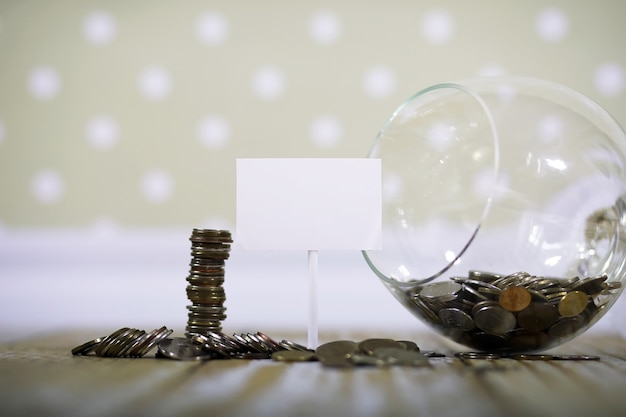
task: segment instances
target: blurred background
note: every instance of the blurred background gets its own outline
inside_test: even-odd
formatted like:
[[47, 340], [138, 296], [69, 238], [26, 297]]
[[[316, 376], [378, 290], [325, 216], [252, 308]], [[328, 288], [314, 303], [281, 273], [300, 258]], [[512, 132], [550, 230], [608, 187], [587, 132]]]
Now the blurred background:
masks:
[[[194, 227], [235, 229], [235, 159], [245, 157], [366, 157], [379, 129], [404, 100], [431, 84], [478, 76], [517, 75], [538, 77], [570, 86], [595, 100], [626, 126], [626, 27], [623, 23], [626, 5], [622, 0], [574, 1], [420, 0], [352, 1], [162, 1], [0, 0], [0, 340], [67, 328], [169, 327], [183, 332], [186, 321], [186, 276], [190, 259], [188, 239]], [[306, 330], [306, 253], [238, 251], [236, 241], [226, 269], [227, 315], [225, 331], [287, 329]], [[320, 253], [320, 329], [413, 331], [423, 326], [390, 296], [357, 252]], [[623, 299], [595, 328], [625, 332]]]

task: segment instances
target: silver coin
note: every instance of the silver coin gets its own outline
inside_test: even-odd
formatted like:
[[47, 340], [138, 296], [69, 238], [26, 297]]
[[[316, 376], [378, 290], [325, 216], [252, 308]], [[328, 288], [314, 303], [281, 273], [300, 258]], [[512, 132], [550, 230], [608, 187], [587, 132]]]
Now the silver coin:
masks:
[[422, 290], [418, 296], [424, 300], [442, 300], [442, 301], [455, 299], [457, 295], [463, 288], [461, 284], [451, 281], [440, 281], [442, 282], [437, 282], [424, 286]]
[[90, 353], [95, 350], [97, 346], [101, 343], [104, 338], [105, 337], [101, 337], [89, 341], [82, 344], [76, 347], [71, 350], [72, 355], [86, 355]]
[[479, 310], [485, 307], [492, 306], [499, 306], [498, 302], [494, 300], [490, 300], [486, 301], [483, 301], [476, 303], [473, 307], [471, 311], [471, 315], [474, 316], [478, 310]]
[[192, 343], [188, 338], [174, 337], [176, 338], [166, 338], [161, 340], [157, 345], [157, 347], [159, 354], [166, 358], [178, 360], [204, 360], [211, 359], [212, 355], [196, 344]]
[[435, 324], [439, 322], [439, 318], [437, 314], [430, 308], [428, 304], [418, 297], [411, 298], [411, 300], [416, 307], [424, 318]]
[[372, 355], [374, 355], [377, 350], [383, 347], [391, 347], [406, 350], [404, 346], [400, 343], [392, 339], [384, 338], [372, 338], [361, 341], [357, 345], [357, 350], [362, 353]]
[[352, 366], [352, 364], [349, 360], [350, 355], [357, 352], [357, 344], [353, 341], [343, 340], [336, 341], [325, 343], [317, 347], [315, 353], [321, 363], [327, 366], [340, 367]]
[[405, 349], [400, 347], [379, 347], [374, 352], [374, 357], [382, 359], [389, 365], [406, 366], [429, 366], [429, 359], [423, 354], [419, 352]]
[[471, 316], [459, 309], [455, 308], [444, 308], [439, 311], [438, 315], [441, 321], [446, 327], [458, 329], [464, 331], [469, 331], [475, 327], [474, 321]]
[[95, 350], [96, 356], [106, 357], [109, 350], [117, 343], [119, 343], [119, 338], [131, 332], [132, 329], [128, 328], [129, 327], [124, 327], [112, 333], [108, 336], [104, 338], [97, 348]]
[[475, 313], [473, 317], [475, 325], [482, 330], [489, 333], [502, 335], [514, 329], [516, 325], [517, 321], [514, 314], [497, 306], [488, 306], [480, 309]]
[[487, 289], [492, 290], [493, 293], [495, 293], [499, 294], [502, 290], [502, 289], [488, 282], [472, 279], [468, 279], [463, 282], [467, 286], [471, 286], [478, 287], [477, 290], [480, 290], [480, 288], [484, 288]]
[[474, 270], [470, 270], [468, 275], [470, 279], [478, 280], [486, 282], [492, 282], [498, 279], [502, 278], [503, 277], [499, 274], [494, 273], [485, 271]]
[[603, 276], [589, 277], [580, 280], [571, 286], [574, 291], [582, 291], [588, 294], [592, 295], [598, 293], [602, 291], [604, 282], [608, 279], [608, 275], [601, 275]]
[[403, 345], [406, 350], [410, 350], [420, 352], [420, 348], [419, 347], [415, 342], [406, 340], [398, 340], [397, 342], [402, 345]]
[[378, 356], [368, 355], [369, 354], [355, 352], [347, 355], [346, 363], [356, 366], [378, 366], [380, 367], [389, 365], [386, 359]]
[[272, 360], [287, 362], [302, 362], [311, 361], [316, 359], [315, 355], [312, 351], [292, 350], [283, 350], [279, 351], [274, 351], [271, 355]]
[[468, 294], [469, 294], [479, 300], [483, 301], [487, 301], [490, 299], [486, 295], [482, 294], [477, 290], [470, 286], [464, 284], [462, 287], [462, 291]]
[[283, 348], [287, 350], [295, 350], [310, 351], [310, 349], [300, 344], [296, 343], [292, 341], [283, 339], [279, 343], [279, 345]]
[[454, 354], [456, 357], [461, 359], [478, 360], [492, 360], [501, 359], [502, 355], [497, 353], [477, 352], [459, 352]]
[[138, 339], [146, 333], [144, 330], [134, 329], [135, 330], [111, 352], [110, 351], [110, 355], [116, 357], [124, 357], [126, 353], [133, 345]]
[[136, 348], [135, 356], [143, 356], [147, 353], [159, 343], [161, 339], [167, 338], [174, 331], [166, 328], [168, 327], [163, 326], [150, 332], [141, 345]]

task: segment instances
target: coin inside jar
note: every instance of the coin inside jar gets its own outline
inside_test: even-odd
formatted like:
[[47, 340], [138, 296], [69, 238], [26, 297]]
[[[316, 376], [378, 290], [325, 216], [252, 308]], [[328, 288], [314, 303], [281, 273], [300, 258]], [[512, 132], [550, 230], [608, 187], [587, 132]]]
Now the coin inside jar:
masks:
[[529, 306], [518, 314], [517, 320], [519, 325], [523, 328], [530, 331], [540, 331], [548, 328], [554, 324], [558, 320], [559, 316], [556, 307], [549, 303], [535, 302]]
[[514, 329], [517, 321], [515, 316], [510, 312], [500, 307], [494, 306], [487, 306], [477, 311], [474, 316], [474, 321], [477, 327], [486, 332], [499, 335], [504, 334]]
[[501, 307], [508, 311], [517, 312], [525, 309], [531, 302], [531, 295], [528, 290], [522, 287], [518, 286], [512, 286], [505, 289], [500, 293], [499, 298], [499, 302]]
[[559, 303], [558, 311], [562, 316], [567, 317], [572, 317], [577, 315], [581, 313], [585, 310], [588, 303], [588, 297], [587, 293], [580, 291], [572, 291], [562, 297]]

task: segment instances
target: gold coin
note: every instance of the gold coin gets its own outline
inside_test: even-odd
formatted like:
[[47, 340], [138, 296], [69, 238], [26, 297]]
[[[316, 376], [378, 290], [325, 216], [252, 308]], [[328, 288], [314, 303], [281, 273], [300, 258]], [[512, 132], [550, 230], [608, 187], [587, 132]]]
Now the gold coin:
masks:
[[581, 313], [586, 309], [588, 302], [588, 296], [586, 292], [580, 291], [572, 291], [562, 297], [560, 301], [558, 306], [558, 310], [560, 315], [566, 317], [572, 317], [576, 316]]
[[525, 288], [517, 286], [512, 286], [507, 288], [502, 291], [499, 297], [499, 302], [501, 307], [508, 311], [515, 312], [523, 310], [530, 305], [531, 301], [531, 294]]

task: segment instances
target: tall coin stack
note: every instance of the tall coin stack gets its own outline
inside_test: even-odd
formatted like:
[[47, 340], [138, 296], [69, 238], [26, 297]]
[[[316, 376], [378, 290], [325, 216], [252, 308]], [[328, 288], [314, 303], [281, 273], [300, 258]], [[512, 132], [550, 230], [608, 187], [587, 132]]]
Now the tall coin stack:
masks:
[[231, 232], [224, 230], [202, 229], [194, 229], [190, 238], [191, 244], [191, 257], [190, 270], [187, 279], [189, 284], [186, 289], [188, 300], [193, 304], [186, 306], [189, 311], [185, 337], [190, 337], [194, 335], [206, 335], [210, 332], [222, 332], [221, 322], [226, 318], [224, 303], [226, 298], [223, 285], [225, 260], [229, 258], [232, 239]]

